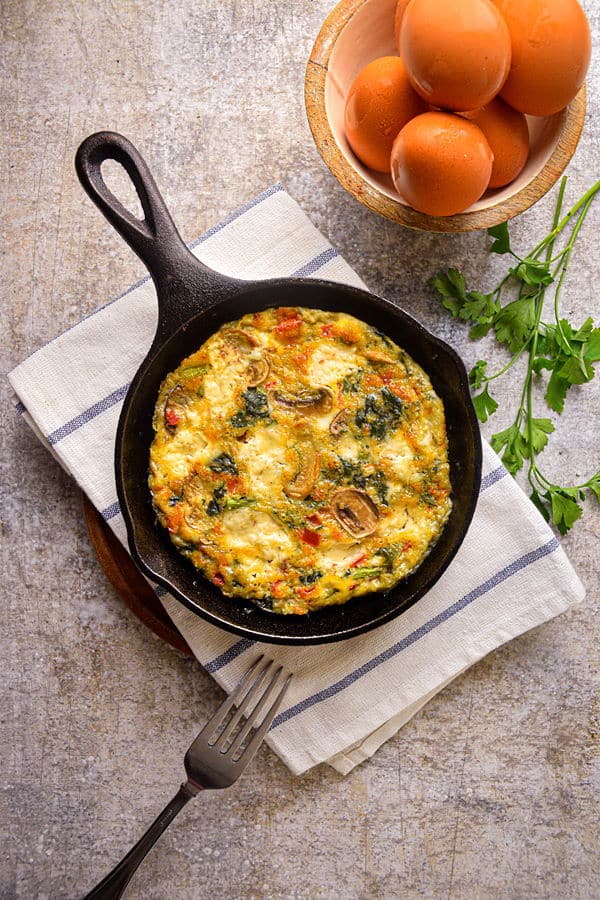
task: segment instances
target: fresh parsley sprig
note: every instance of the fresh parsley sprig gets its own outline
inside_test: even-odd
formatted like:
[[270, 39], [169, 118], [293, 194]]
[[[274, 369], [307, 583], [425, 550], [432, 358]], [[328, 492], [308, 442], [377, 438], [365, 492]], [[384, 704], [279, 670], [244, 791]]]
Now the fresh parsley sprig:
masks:
[[[479, 419], [484, 423], [498, 409], [498, 403], [490, 393], [489, 385], [510, 370], [523, 355], [528, 361], [516, 417], [508, 428], [492, 436], [492, 447], [501, 454], [503, 462], [514, 476], [527, 462], [527, 475], [531, 490], [531, 499], [547, 521], [551, 520], [564, 535], [582, 514], [581, 504], [590, 492], [600, 501], [600, 470], [582, 484], [566, 486], [555, 484], [542, 473], [536, 461], [555, 429], [551, 418], [534, 416], [532, 393], [534, 379], [549, 371], [544, 398], [552, 411], [561, 414], [571, 385], [582, 385], [594, 379], [594, 363], [600, 360], [600, 327], [595, 327], [591, 316], [577, 327], [560, 315], [560, 295], [575, 243], [592, 203], [600, 190], [600, 181], [593, 185], [561, 219], [566, 182], [564, 177], [560, 184], [551, 231], [523, 258], [512, 249], [507, 222], [487, 230], [493, 241], [490, 252], [509, 256], [514, 263], [496, 287], [488, 293], [467, 290], [464, 276], [456, 269], [449, 269], [430, 279], [430, 284], [441, 297], [442, 305], [456, 318], [471, 324], [470, 337], [477, 340], [493, 330], [497, 341], [507, 347], [511, 358], [498, 372], [488, 374], [486, 360], [478, 360], [469, 374], [474, 406]], [[545, 294], [552, 284], [554, 291], [552, 322], [543, 321]], [[555, 252], [555, 241], [563, 234], [567, 237], [563, 247]]]

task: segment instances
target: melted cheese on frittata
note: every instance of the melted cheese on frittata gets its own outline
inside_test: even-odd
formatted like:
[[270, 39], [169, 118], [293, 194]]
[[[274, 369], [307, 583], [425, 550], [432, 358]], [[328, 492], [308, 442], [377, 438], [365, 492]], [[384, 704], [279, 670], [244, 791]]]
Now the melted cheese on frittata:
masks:
[[279, 308], [248, 315], [220, 329], [163, 381], [154, 415], [155, 437], [151, 448], [149, 484], [156, 515], [179, 551], [227, 595], [247, 598], [274, 612], [302, 614], [361, 595], [390, 588], [417, 568], [440, 535], [452, 507], [443, 406], [422, 369], [398, 346], [363, 322], [345, 314], [298, 308]]

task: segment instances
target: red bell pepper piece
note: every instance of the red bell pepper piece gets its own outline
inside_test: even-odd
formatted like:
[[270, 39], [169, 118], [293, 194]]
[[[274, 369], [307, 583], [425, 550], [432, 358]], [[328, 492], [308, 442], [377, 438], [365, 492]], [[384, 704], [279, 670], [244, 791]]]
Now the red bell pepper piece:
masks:
[[316, 532], [310, 529], [304, 528], [301, 534], [302, 541], [314, 547], [319, 546], [321, 539], [320, 535]]

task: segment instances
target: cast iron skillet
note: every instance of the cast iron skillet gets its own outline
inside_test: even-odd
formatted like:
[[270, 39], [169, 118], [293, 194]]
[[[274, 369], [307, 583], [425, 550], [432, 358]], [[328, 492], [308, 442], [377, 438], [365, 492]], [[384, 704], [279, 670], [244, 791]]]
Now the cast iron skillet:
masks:
[[[336, 641], [360, 634], [390, 620], [418, 600], [439, 579], [458, 550], [472, 519], [481, 478], [481, 441], [464, 367], [456, 352], [387, 300], [355, 288], [319, 280], [285, 278], [258, 282], [235, 280], [210, 270], [193, 256], [181, 239], [145, 162], [132, 144], [118, 133], [102, 132], [88, 137], [76, 154], [76, 171], [86, 192], [148, 268], [157, 290], [159, 312], [157, 331], [151, 347], [132, 382], [123, 405], [116, 438], [115, 464], [118, 495], [127, 530], [131, 553], [143, 573], [163, 587], [195, 613], [225, 629], [255, 640], [289, 644], [312, 644]], [[384, 332], [408, 352], [428, 374], [445, 407], [454, 506], [441, 538], [419, 568], [392, 590], [363, 597], [304, 616], [272, 614], [244, 601], [227, 598], [176, 552], [167, 535], [156, 523], [147, 483], [149, 449], [153, 436], [152, 415], [162, 379], [224, 323], [272, 306], [299, 306], [347, 312]], [[137, 220], [108, 189], [101, 172], [102, 162], [113, 159], [122, 165], [135, 185], [145, 217]]]

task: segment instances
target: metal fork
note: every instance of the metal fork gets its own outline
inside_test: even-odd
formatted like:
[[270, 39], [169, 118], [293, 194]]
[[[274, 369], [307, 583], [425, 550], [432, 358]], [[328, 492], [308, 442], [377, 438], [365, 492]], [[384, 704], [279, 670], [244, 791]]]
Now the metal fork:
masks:
[[[291, 675], [284, 675], [283, 668], [260, 656], [248, 669], [234, 690], [200, 732], [189, 748], [184, 759], [187, 780], [138, 842], [112, 871], [86, 896], [85, 900], [107, 900], [120, 897], [137, 868], [163, 832], [185, 805], [203, 789], [219, 789], [229, 787], [239, 778], [253, 758], [265, 736], [289, 686]], [[268, 705], [277, 687], [275, 699]]]

